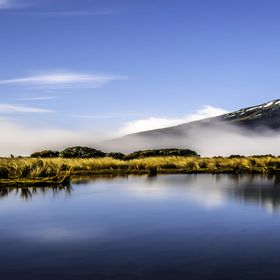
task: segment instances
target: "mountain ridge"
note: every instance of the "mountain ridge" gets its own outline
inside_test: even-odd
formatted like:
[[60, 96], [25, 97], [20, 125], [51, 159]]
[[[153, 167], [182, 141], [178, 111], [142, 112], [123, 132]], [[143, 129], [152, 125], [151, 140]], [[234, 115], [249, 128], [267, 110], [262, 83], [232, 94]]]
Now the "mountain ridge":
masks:
[[239, 150], [235, 146], [243, 146], [243, 150], [247, 147], [254, 145], [256, 152], [258, 146], [263, 145], [257, 143], [262, 143], [260, 137], [270, 137], [271, 143], [275, 138], [271, 137], [274, 134], [280, 133], [280, 98], [261, 104], [240, 109], [236, 111], [218, 116], [190, 122], [174, 126], [163, 128], [145, 131], [127, 135], [123, 137], [109, 141], [107, 147], [125, 152], [143, 149], [170, 148], [189, 148], [199, 152], [208, 149], [214, 151], [219, 151], [218, 146], [229, 146], [230, 150], [235, 152]]
[[[254, 106], [246, 107], [233, 112], [214, 117], [198, 120], [177, 125], [168, 127], [139, 132], [131, 134], [124, 136], [125, 137], [136, 135], [145, 135], [154, 132], [164, 132], [168, 130], [173, 130], [187, 126], [193, 126], [197, 124], [204, 125], [209, 125], [215, 122], [228, 122], [229, 124], [236, 125], [240, 124], [241, 126], [253, 129], [260, 127], [263, 129], [266, 127], [270, 129], [275, 129], [280, 128], [280, 99], [275, 99], [275, 100]], [[269, 122], [267, 120], [269, 117]], [[258, 121], [260, 123], [255, 123]]]

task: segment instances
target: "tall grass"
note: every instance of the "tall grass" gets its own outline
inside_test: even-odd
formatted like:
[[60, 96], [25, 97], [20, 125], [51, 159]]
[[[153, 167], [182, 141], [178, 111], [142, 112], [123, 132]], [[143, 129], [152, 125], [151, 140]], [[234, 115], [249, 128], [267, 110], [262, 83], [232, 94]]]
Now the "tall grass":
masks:
[[258, 157], [222, 158], [176, 157], [173, 156], [169, 157], [156, 157], [137, 159], [126, 161], [114, 159], [109, 157], [97, 159], [64, 159], [60, 158], [40, 159], [26, 158], [4, 159], [0, 159], [0, 179], [29, 179], [48, 178], [62, 176], [68, 173], [73, 175], [76, 174], [147, 174], [151, 171], [161, 173], [269, 173], [280, 172], [280, 158], [270, 156]]

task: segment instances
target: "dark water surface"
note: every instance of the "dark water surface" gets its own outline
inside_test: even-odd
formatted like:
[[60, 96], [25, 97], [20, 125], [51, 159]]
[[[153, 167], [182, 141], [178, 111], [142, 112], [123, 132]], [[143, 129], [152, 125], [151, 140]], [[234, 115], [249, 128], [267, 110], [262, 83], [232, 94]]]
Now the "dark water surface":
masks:
[[122, 279], [168, 279], [172, 280], [183, 279], [224, 279], [280, 279], [280, 177], [216, 175], [168, 175], [151, 178], [143, 177], [124, 177], [75, 180], [71, 188], [17, 189], [0, 189], [0, 279], [6, 280], [15, 279]]

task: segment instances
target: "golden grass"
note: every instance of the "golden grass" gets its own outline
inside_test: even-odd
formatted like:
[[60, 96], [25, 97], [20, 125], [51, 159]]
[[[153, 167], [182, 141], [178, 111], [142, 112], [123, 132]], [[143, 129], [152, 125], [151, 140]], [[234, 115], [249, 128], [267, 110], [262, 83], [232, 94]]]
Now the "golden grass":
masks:
[[42, 178], [60, 178], [68, 173], [73, 175], [76, 174], [149, 174], [151, 171], [161, 173], [271, 173], [280, 172], [280, 158], [270, 156], [258, 157], [224, 158], [174, 157], [156, 157], [137, 159], [126, 161], [111, 158], [87, 159], [64, 159], [60, 158], [48, 159], [18, 158], [10, 159], [4, 158], [0, 159], [0, 179], [8, 179], [12, 180], [23, 179], [27, 179], [34, 180]]

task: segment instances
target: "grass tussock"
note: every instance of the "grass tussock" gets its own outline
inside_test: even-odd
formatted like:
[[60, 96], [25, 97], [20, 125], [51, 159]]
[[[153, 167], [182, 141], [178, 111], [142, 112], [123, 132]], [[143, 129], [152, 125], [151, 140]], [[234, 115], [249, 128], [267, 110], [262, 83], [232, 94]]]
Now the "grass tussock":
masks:
[[271, 156], [257, 157], [235, 157], [225, 158], [221, 157], [211, 158], [185, 157], [167, 156], [169, 157], [153, 157], [137, 159], [125, 161], [111, 158], [77, 159], [52, 158], [46, 159], [22, 158], [0, 159], [0, 180], [18, 180], [22, 179], [29, 180], [39, 180], [43, 178], [62, 178], [67, 175], [96, 174], [150, 174], [159, 173], [161, 174], [168, 173], [256, 173], [263, 174], [280, 172], [280, 158]]

